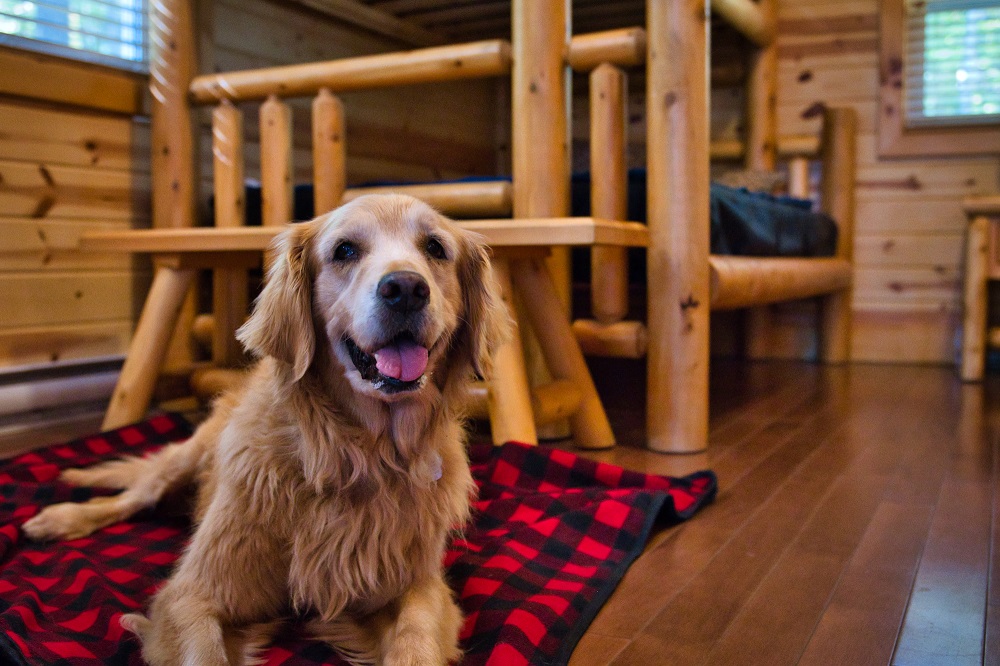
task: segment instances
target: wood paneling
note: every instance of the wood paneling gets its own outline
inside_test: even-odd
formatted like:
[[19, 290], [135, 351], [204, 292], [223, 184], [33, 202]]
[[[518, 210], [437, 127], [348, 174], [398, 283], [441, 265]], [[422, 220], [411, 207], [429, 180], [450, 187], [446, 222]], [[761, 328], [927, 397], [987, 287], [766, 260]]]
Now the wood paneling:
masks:
[[130, 318], [102, 322], [5, 328], [0, 329], [0, 366], [5, 367], [42, 364], [70, 360], [119, 355], [125, 350], [130, 339], [134, 323]]
[[51, 363], [97, 356], [113, 356], [123, 353], [130, 338], [135, 301], [147, 284], [148, 263], [119, 253], [80, 253], [76, 246], [81, 233], [91, 230], [121, 230], [149, 223], [148, 123], [126, 117], [36, 102], [0, 102], [0, 312], [0, 368]]
[[1000, 166], [996, 157], [882, 159], [877, 154], [877, 117], [879, 105], [878, 0], [845, 0], [834, 3], [817, 0], [779, 0], [779, 124], [783, 132], [803, 133], [817, 127], [822, 106], [852, 105], [859, 113], [858, 177], [857, 181], [854, 355], [857, 360], [952, 363], [954, 359], [955, 311], [960, 296], [961, 244], [967, 222], [960, 203], [964, 196], [1000, 191]]

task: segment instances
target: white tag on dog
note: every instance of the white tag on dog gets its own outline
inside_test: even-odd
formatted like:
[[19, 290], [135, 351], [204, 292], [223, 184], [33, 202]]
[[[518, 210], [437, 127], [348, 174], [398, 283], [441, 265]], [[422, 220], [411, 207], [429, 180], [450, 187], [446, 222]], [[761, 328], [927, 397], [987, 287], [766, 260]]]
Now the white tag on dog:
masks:
[[443, 461], [439, 453], [435, 452], [428, 463], [431, 479], [435, 482], [441, 479], [443, 474]]

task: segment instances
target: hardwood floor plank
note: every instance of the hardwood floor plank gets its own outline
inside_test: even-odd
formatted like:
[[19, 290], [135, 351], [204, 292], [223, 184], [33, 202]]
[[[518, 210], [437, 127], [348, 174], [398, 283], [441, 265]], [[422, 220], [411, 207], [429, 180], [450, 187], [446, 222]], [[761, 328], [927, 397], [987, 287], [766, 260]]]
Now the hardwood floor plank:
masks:
[[932, 506], [923, 507], [884, 501], [877, 511], [855, 555], [837, 586], [828, 606], [798, 663], [803, 666], [827, 666], [831, 664], [850, 664], [854, 666], [875, 666], [889, 663], [931, 519]]
[[951, 434], [943, 427], [941, 446], [953, 448], [952, 461], [939, 496], [892, 663], [902, 665], [918, 665], [945, 664], [957, 666], [983, 663], [983, 642], [985, 627], [989, 563], [989, 538], [992, 519], [992, 463], [988, 448], [984, 444], [981, 403], [974, 399], [976, 394], [971, 391], [959, 394], [968, 398], [954, 407], [958, 418], [951, 422]]
[[629, 640], [604, 635], [593, 631], [588, 631], [581, 640], [574, 651], [568, 666], [606, 666], [628, 644]]
[[[995, 431], [987, 431], [988, 447], [992, 456], [991, 471], [991, 506], [992, 510], [990, 534], [990, 555], [986, 621], [984, 643], [984, 664], [1000, 664], [1000, 440]], [[993, 425], [1000, 417], [1000, 409], [994, 407], [986, 419]]]

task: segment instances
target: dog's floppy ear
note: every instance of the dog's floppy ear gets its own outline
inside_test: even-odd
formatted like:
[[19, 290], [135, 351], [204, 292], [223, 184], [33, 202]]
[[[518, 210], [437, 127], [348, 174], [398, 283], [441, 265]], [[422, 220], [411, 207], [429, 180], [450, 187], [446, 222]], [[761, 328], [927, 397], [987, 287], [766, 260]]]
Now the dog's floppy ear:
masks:
[[458, 272], [463, 291], [464, 325], [459, 334], [464, 337], [458, 344], [467, 349], [473, 370], [481, 377], [485, 377], [490, 373], [492, 356], [496, 349], [508, 340], [513, 333], [513, 325], [507, 306], [502, 299], [500, 289], [492, 268], [489, 249], [478, 235], [462, 231], [462, 251], [459, 259]]
[[255, 304], [253, 314], [237, 332], [237, 337], [247, 350], [258, 357], [271, 356], [292, 366], [294, 381], [300, 380], [312, 363], [316, 343], [312, 317], [312, 293], [310, 272], [308, 266], [308, 246], [313, 234], [313, 226], [310, 222], [291, 225], [276, 238], [269, 253], [271, 262], [265, 285]]

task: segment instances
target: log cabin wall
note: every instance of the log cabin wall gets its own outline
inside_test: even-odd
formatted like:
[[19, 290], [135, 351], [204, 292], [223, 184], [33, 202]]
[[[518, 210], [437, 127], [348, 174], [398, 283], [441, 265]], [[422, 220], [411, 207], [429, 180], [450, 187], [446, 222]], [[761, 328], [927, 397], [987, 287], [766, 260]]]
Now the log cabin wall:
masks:
[[[85, 255], [69, 252], [84, 229], [144, 227], [150, 224], [149, 175], [149, 126], [144, 99], [145, 79], [0, 47], [0, 372], [68, 361], [121, 356], [126, 349], [151, 276], [148, 262], [123, 255]], [[347, 117], [348, 170], [351, 184], [373, 180], [429, 180], [495, 172], [496, 82], [484, 81], [343, 94]], [[201, 0], [196, 5], [202, 71], [232, 70], [399, 50], [412, 46], [285, 3], [262, 0]], [[307, 102], [295, 107], [296, 178], [304, 182], [312, 175]], [[248, 106], [246, 115], [247, 177], [259, 176], [257, 113]], [[210, 191], [211, 140], [207, 113], [199, 117], [204, 204]]]
[[[879, 99], [879, 0], [779, 0], [779, 42], [778, 119], [781, 134], [813, 133], [819, 128], [821, 106], [853, 106], [859, 114], [859, 129], [852, 357], [858, 361], [954, 363], [957, 328], [960, 324], [962, 244], [967, 222], [960, 205], [965, 196], [996, 192], [1000, 189], [1000, 165], [997, 157], [929, 157], [898, 159], [879, 158], [877, 146]], [[795, 325], [799, 316], [794, 307], [780, 306], [790, 342], [784, 349], [808, 354], [812, 343], [805, 327]]]
[[148, 123], [132, 116], [139, 113], [143, 78], [0, 48], [0, 314], [0, 373], [25, 366], [44, 366], [77, 360], [121, 355], [129, 341], [149, 271], [126, 255], [82, 255], [72, 251], [80, 232], [91, 228], [119, 229], [149, 225]]

